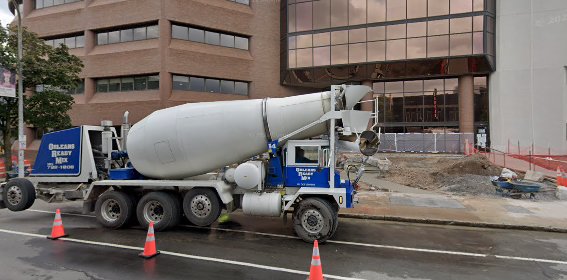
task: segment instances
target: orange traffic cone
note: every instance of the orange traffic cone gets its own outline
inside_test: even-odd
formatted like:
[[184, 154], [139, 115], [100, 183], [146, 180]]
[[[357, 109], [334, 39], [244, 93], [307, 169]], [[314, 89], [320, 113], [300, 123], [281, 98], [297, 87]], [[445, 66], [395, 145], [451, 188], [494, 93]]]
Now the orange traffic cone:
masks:
[[560, 168], [558, 165], [556, 173], [557, 186], [559, 187], [562, 186], [562, 173]]
[[310, 274], [308, 280], [324, 280], [323, 275], [321, 261], [319, 251], [318, 242], [319, 241], [315, 240], [313, 249], [311, 265], [310, 270]]
[[147, 234], [146, 242], [144, 248], [144, 252], [139, 254], [139, 256], [145, 258], [145, 259], [149, 259], [158, 255], [159, 253], [156, 249], [156, 241], [154, 231], [154, 222], [150, 222], [149, 228]]
[[48, 239], [55, 240], [64, 237], [65, 237], [69, 236], [64, 233], [64, 229], [62, 221], [60, 209], [56, 210], [55, 218], [53, 224], [51, 235], [47, 237]]
[[567, 183], [564, 177], [563, 176], [563, 172], [561, 168], [559, 167], [557, 167], [557, 185], [560, 186], [564, 186], [564, 188], [567, 184]]
[[560, 169], [561, 174], [560, 175], [561, 182], [561, 186], [567, 187], [567, 175], [566, 177], [565, 173], [563, 169]]

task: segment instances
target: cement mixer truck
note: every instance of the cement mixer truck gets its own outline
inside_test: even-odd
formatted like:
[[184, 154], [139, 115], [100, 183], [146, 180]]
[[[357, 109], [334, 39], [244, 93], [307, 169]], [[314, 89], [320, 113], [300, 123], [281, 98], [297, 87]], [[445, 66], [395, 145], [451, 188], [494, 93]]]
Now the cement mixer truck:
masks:
[[340, 208], [352, 208], [356, 202], [356, 184], [364, 169], [343, 179], [336, 169], [337, 147], [340, 138], [349, 137], [358, 141], [362, 153], [368, 156], [376, 152], [379, 142], [375, 132], [366, 131], [372, 113], [353, 109], [371, 90], [368, 86], [332, 86], [331, 91], [280, 98], [186, 104], [157, 111], [131, 126], [125, 113], [120, 136], [111, 121], [102, 121], [100, 126], [81, 126], [44, 135], [30, 177], [16, 178], [0, 185], [0, 207], [15, 211], [27, 210], [38, 199], [53, 202], [68, 200], [82, 200], [84, 212], [95, 213], [99, 223], [108, 228], [116, 229], [130, 225], [134, 219], [145, 228], [153, 221], [157, 231], [175, 227], [184, 216], [192, 224], [205, 227], [215, 223], [222, 211], [230, 212], [240, 209], [245, 215], [280, 217], [292, 213], [293, 227], [298, 236], [309, 243], [314, 240], [325, 241], [333, 236], [338, 226], [338, 212]]

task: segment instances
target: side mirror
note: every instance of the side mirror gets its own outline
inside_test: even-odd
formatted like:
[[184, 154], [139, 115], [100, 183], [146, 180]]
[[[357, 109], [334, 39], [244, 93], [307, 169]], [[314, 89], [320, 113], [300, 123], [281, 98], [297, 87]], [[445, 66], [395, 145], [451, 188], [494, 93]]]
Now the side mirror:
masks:
[[371, 156], [377, 153], [379, 145], [380, 145], [380, 140], [378, 136], [375, 132], [371, 131], [365, 131], [360, 135], [359, 148], [361, 153], [366, 156]]

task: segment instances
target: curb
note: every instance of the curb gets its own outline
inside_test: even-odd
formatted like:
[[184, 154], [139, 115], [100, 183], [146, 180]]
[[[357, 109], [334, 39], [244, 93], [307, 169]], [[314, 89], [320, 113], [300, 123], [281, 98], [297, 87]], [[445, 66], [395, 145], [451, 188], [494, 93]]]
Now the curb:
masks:
[[498, 229], [521, 230], [545, 232], [563, 233], [567, 233], [567, 228], [562, 228], [539, 226], [520, 225], [504, 224], [499, 224], [479, 222], [457, 221], [433, 219], [413, 218], [402, 217], [361, 214], [339, 213], [339, 217], [343, 218], [388, 221], [407, 223], [429, 224], [436, 225], [461, 226], [468, 227], [485, 228]]

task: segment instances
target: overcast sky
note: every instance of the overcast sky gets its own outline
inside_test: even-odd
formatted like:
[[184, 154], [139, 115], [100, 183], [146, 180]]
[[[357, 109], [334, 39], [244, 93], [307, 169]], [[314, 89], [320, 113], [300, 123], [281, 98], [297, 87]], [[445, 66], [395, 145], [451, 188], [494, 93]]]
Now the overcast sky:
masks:
[[11, 22], [14, 17], [11, 13], [8, 8], [7, 1], [0, 1], [0, 21], [2, 25], [2, 26], [6, 26], [7, 24]]

